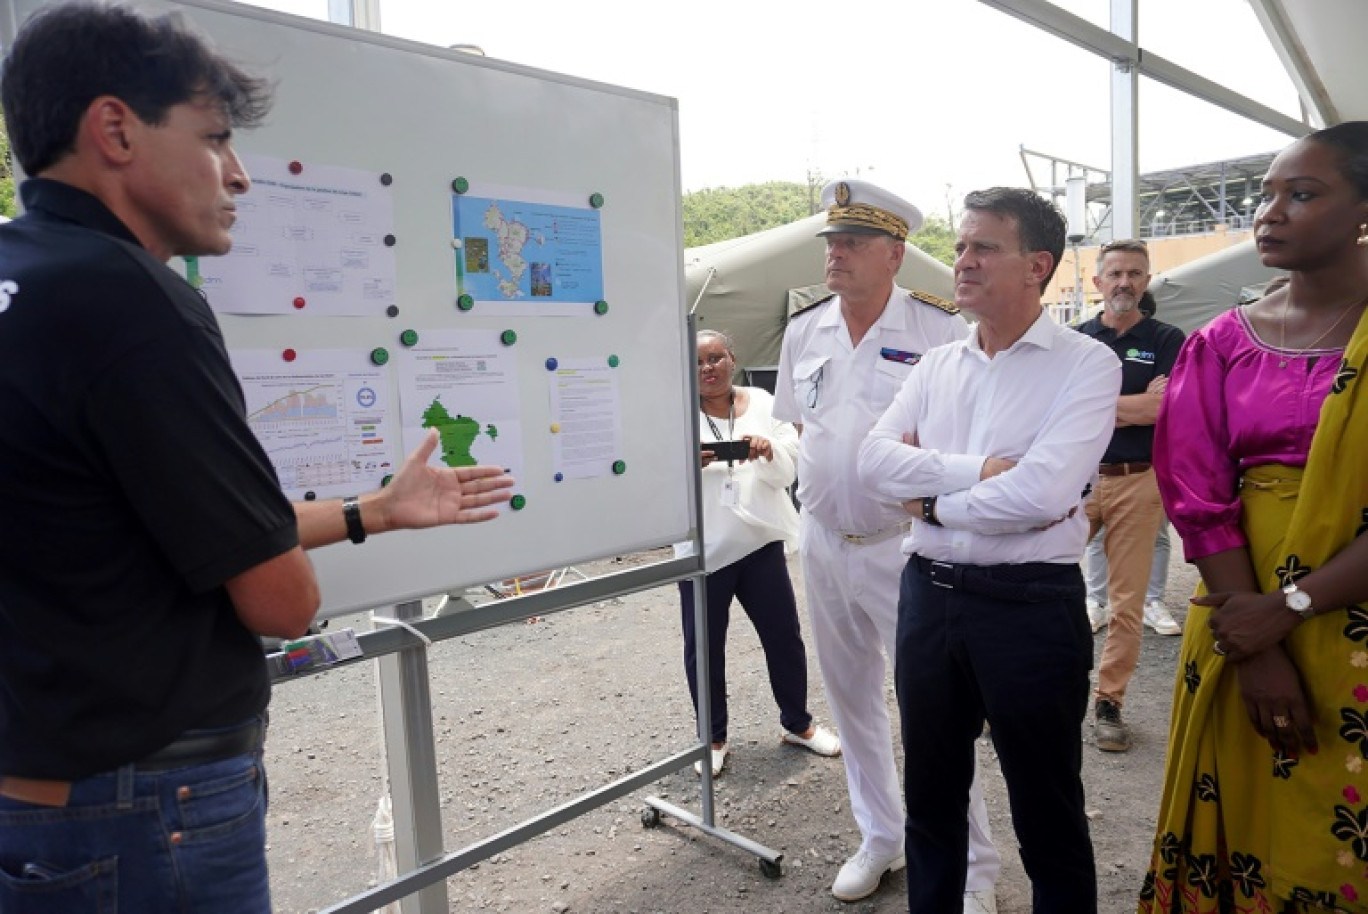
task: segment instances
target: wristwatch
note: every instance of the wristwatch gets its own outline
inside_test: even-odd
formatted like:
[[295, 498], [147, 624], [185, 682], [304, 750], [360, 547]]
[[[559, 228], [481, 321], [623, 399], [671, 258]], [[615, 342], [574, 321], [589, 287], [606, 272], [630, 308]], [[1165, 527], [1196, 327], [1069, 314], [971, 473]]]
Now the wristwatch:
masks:
[[1309, 619], [1313, 614], [1312, 600], [1309, 594], [1299, 588], [1293, 581], [1282, 588], [1285, 606], [1291, 611], [1303, 619]]
[[924, 522], [930, 525], [939, 527], [943, 526], [935, 512], [937, 500], [938, 496], [929, 496], [922, 499], [922, 518]]
[[343, 497], [342, 506], [348, 539], [353, 543], [358, 545], [364, 542], [368, 536], [362, 521], [361, 512], [358, 498], [354, 496]]

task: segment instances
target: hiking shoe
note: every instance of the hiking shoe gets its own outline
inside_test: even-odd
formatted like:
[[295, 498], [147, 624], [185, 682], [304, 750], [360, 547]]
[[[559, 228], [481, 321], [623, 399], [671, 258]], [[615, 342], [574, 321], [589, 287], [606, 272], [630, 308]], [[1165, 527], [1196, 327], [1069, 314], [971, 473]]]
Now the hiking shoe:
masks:
[[1087, 613], [1093, 633], [1097, 633], [1109, 623], [1109, 613], [1106, 606], [1091, 599], [1086, 600]]
[[1096, 745], [1100, 750], [1112, 752], [1123, 752], [1130, 748], [1130, 738], [1129, 729], [1122, 720], [1121, 709], [1116, 702], [1106, 699], [1099, 699], [1096, 703], [1094, 732]]
[[1143, 613], [1143, 620], [1145, 625], [1161, 635], [1180, 635], [1182, 631], [1181, 624], [1176, 621], [1163, 602], [1155, 600], [1145, 603]]

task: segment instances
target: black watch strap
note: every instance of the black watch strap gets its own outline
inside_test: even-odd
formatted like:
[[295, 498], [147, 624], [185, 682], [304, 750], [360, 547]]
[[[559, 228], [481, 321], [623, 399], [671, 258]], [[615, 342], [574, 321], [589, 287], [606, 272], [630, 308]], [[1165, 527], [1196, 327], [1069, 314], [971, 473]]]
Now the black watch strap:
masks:
[[343, 497], [342, 504], [348, 539], [355, 544], [361, 544], [366, 540], [367, 534], [362, 521], [359, 500], [356, 496]]
[[926, 523], [933, 526], [943, 526], [935, 514], [935, 509], [937, 501], [937, 496], [930, 496], [922, 498], [922, 520]]

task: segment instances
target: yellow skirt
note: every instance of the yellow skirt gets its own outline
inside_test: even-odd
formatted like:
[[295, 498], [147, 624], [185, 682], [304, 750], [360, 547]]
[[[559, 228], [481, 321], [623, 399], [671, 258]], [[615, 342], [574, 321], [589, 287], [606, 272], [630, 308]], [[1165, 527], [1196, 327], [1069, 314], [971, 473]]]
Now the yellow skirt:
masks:
[[[1316, 617], [1297, 626], [1286, 644], [1301, 674], [1315, 717], [1319, 752], [1294, 758], [1275, 752], [1250, 724], [1234, 670], [1213, 649], [1208, 607], [1189, 607], [1174, 692], [1164, 788], [1153, 854], [1141, 893], [1139, 911], [1196, 914], [1298, 910], [1368, 913], [1368, 791], [1364, 773], [1368, 739], [1368, 612], [1357, 607]], [[1277, 565], [1301, 479], [1301, 469], [1269, 465], [1248, 471], [1240, 486], [1245, 528], [1256, 573], [1264, 581]]]

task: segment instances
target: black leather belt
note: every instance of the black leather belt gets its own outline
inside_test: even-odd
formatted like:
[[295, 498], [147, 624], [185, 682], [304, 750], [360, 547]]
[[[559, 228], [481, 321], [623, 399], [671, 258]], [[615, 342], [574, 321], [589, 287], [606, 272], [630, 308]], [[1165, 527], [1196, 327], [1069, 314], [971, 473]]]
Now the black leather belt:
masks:
[[246, 724], [226, 730], [205, 730], [187, 731], [171, 743], [134, 764], [135, 771], [152, 773], [213, 763], [260, 750], [264, 746], [265, 724], [263, 720], [255, 719]]
[[1078, 566], [1042, 562], [988, 565], [960, 564], [932, 560], [919, 555], [912, 555], [909, 561], [936, 586], [1011, 602], [1036, 602], [1058, 599], [1073, 595], [1081, 586], [1082, 581]]
[[[243, 725], [224, 730], [206, 730], [188, 731], [170, 744], [133, 765], [135, 772], [155, 773], [213, 763], [260, 750], [264, 744], [266, 719], [264, 715]], [[39, 806], [63, 807], [68, 804], [73, 782], [0, 776], [0, 795]]]

